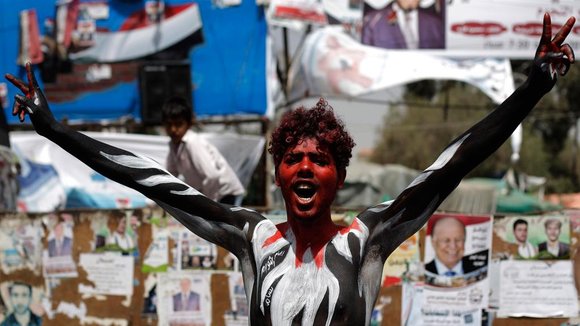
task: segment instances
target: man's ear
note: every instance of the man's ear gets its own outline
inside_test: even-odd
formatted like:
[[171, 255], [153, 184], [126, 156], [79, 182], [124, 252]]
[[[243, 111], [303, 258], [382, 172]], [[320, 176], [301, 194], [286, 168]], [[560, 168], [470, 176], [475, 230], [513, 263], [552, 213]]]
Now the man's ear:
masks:
[[337, 179], [338, 185], [338, 189], [342, 189], [343, 188], [346, 176], [346, 169], [344, 168], [340, 168], [342, 169], [338, 169], [337, 173], [338, 177], [338, 181]]
[[278, 172], [278, 170], [279, 169], [275, 168], [275, 181], [274, 179], [276, 186], [280, 187]]

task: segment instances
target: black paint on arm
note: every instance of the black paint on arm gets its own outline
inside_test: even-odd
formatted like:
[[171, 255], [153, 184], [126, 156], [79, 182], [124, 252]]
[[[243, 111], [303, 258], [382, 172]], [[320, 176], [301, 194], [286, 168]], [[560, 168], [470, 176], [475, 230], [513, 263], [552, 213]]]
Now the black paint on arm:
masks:
[[423, 226], [445, 198], [452, 192], [466, 175], [501, 146], [509, 137], [546, 92], [552, 88], [554, 81], [549, 78], [548, 74], [543, 73], [535, 65], [527, 81], [499, 106], [484, 118], [450, 143], [433, 165], [424, 171], [391, 203], [378, 205], [363, 212], [359, 217], [369, 228], [370, 232], [368, 246], [380, 245], [380, 250], [383, 260], [404, 241]]

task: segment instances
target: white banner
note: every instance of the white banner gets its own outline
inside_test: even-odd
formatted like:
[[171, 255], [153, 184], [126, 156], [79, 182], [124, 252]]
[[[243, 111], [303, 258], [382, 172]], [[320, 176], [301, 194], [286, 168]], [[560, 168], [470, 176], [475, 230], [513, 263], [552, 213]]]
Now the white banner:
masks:
[[[554, 33], [561, 27], [570, 16], [580, 17], [580, 2], [575, 0], [467, 0], [465, 1], [453, 1], [447, 7], [446, 40], [446, 52], [453, 55], [492, 56], [503, 56], [514, 58], [531, 59], [534, 55], [541, 36], [544, 12], [550, 13], [552, 20], [552, 26]], [[578, 23], [565, 41], [577, 50], [580, 46], [580, 27]]]
[[[404, 11], [411, 15], [404, 14], [397, 4], [397, 0], [365, 0], [363, 5], [363, 0], [273, 0], [269, 9], [269, 23], [302, 29], [307, 24], [319, 25], [340, 24], [361, 43], [387, 49], [400, 49], [417, 48], [421, 52], [429, 52], [452, 57], [508, 57], [514, 59], [532, 59], [541, 36], [543, 16], [545, 12], [551, 13], [553, 32], [558, 30], [570, 16], [580, 17], [580, 1], [574, 0], [464, 0], [460, 1], [438, 0], [418, 0], [416, 8]], [[568, 37], [567, 42], [575, 49], [580, 48], [580, 28], [577, 24]], [[414, 6], [407, 1], [407, 6]]]
[[304, 94], [318, 95], [331, 94], [338, 94], [350, 96], [357, 96], [395, 86], [426, 79], [447, 79], [463, 81], [478, 87], [496, 103], [502, 103], [514, 90], [513, 78], [509, 60], [490, 58], [457, 59], [441, 57], [418, 52], [391, 51], [363, 45], [336, 27], [328, 26], [314, 32], [306, 39], [303, 50], [295, 60], [297, 64], [292, 67], [289, 83], [290, 99], [300, 98]]
[[[20, 193], [27, 193], [26, 197], [19, 197], [19, 205], [22, 210], [32, 212], [42, 212], [51, 211], [58, 207], [64, 207], [63, 201], [68, 200], [67, 208], [77, 206], [97, 208], [137, 208], [144, 207], [147, 203], [146, 197], [132, 189], [107, 179], [55, 144], [34, 132], [13, 132], [10, 138], [12, 146], [22, 162], [27, 160], [54, 168], [32, 172], [37, 173], [39, 182], [30, 186], [34, 189], [23, 189]], [[265, 140], [262, 136], [232, 134], [200, 133], [204, 138], [217, 147], [231, 166], [244, 186], [248, 185], [252, 175], [261, 157]], [[169, 137], [163, 136], [133, 134], [86, 132], [87, 135], [100, 141], [153, 159], [163, 166], [169, 149]], [[38, 202], [39, 198], [43, 200], [41, 206]], [[52, 173], [50, 177], [45, 176], [48, 172]], [[64, 199], [63, 188], [67, 195]], [[29, 172], [23, 170], [23, 175]]]

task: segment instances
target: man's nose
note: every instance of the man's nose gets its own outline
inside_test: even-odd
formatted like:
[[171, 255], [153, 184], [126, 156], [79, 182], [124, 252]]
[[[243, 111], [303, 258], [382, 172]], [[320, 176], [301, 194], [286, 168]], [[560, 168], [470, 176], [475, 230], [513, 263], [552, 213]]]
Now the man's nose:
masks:
[[309, 159], [305, 158], [300, 163], [300, 168], [298, 172], [298, 174], [300, 177], [307, 178], [311, 178], [313, 175], [312, 167], [312, 163]]

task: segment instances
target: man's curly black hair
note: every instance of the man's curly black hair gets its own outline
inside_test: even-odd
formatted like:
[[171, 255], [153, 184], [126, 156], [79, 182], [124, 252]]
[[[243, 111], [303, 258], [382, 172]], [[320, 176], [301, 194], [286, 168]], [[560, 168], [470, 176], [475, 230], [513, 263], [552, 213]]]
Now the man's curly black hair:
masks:
[[313, 138], [317, 140], [320, 145], [325, 146], [330, 150], [336, 165], [337, 169], [346, 169], [352, 156], [352, 149], [355, 145], [354, 141], [346, 130], [343, 121], [336, 117], [332, 108], [322, 97], [313, 108], [309, 109], [301, 107], [289, 112], [285, 113], [278, 126], [272, 133], [268, 151], [272, 155], [276, 168], [281, 163], [282, 159], [288, 148], [293, 147], [307, 138]]

